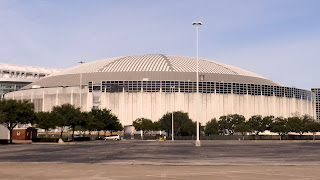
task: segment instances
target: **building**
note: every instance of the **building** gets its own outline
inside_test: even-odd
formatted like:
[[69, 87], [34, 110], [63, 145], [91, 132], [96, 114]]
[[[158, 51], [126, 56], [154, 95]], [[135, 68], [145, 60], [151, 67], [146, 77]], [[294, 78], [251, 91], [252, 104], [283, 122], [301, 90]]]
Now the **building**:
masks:
[[[6, 93], [18, 90], [23, 87], [44, 77], [50, 74], [55, 73], [60, 71], [62, 70], [51, 68], [37, 67], [33, 66], [15, 65], [4, 63], [0, 63], [0, 98], [1, 100]], [[8, 137], [8, 130], [4, 126], [0, 125], [0, 139], [7, 139]]]
[[314, 94], [315, 98], [315, 103], [316, 119], [319, 123], [320, 121], [320, 88], [313, 88], [311, 89]]
[[[35, 103], [35, 111], [50, 111], [53, 106], [69, 103], [81, 108], [82, 111], [89, 111], [93, 108], [104, 108], [111, 109], [113, 113], [117, 115], [123, 125], [131, 125], [135, 119], [142, 117], [156, 121], [168, 112], [177, 111], [188, 112], [191, 119], [196, 120], [197, 99], [196, 92], [196, 58], [179, 56], [156, 54], [139, 55], [110, 58], [83, 64], [72, 67], [39, 80], [24, 87], [21, 90], [5, 94], [5, 98], [12, 99], [28, 99]], [[204, 124], [213, 118], [218, 118], [223, 115], [238, 113], [248, 118], [254, 115], [269, 115], [287, 117], [291, 116], [295, 113], [306, 114], [315, 116], [314, 100], [311, 91], [290, 87], [285, 87], [257, 74], [229, 65], [199, 58], [199, 70], [200, 80], [199, 87], [199, 121]]]
[[25, 86], [50, 74], [60, 71], [61, 70], [51, 68], [37, 67], [31, 66], [15, 65], [4, 63], [0, 63], [0, 98], [2, 98], [4, 94], [10, 92], [15, 91]]
[[24, 127], [22, 128], [17, 128], [13, 129], [12, 135], [12, 139], [19, 140], [31, 140], [33, 138], [37, 138], [37, 129], [33, 127], [27, 127], [29, 128]]

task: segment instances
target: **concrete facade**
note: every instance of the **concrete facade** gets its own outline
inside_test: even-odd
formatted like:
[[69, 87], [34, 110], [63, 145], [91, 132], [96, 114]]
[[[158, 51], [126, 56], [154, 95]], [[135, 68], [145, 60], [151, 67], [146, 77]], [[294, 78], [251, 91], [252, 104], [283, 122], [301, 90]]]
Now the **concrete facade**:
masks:
[[[122, 92], [103, 92], [97, 91], [89, 92], [86, 85], [82, 90], [82, 103], [81, 107], [82, 111], [89, 111], [93, 108], [102, 108], [111, 109], [113, 114], [115, 114], [123, 125], [131, 125], [134, 120], [141, 117], [148, 118], [154, 121], [159, 120], [165, 113], [175, 111], [181, 111], [188, 112], [191, 119], [196, 120], [196, 93], [174, 92], [143, 92], [127, 92], [123, 90]], [[307, 98], [303, 99], [271, 96], [240, 94], [204, 93], [199, 93], [199, 108], [200, 112], [199, 119], [202, 125], [214, 118], [218, 118], [223, 115], [234, 114], [239, 114], [244, 115], [247, 119], [254, 115], [261, 115], [263, 116], [272, 115], [276, 117], [289, 117], [296, 113], [303, 115], [306, 114], [315, 117], [315, 104], [313, 99]], [[9, 99], [14, 99], [18, 100], [27, 99], [34, 103], [36, 111], [51, 111], [52, 107], [68, 103], [75, 105], [76, 107], [80, 107], [80, 100], [79, 87], [58, 87], [56, 88], [45, 88], [24, 90], [8, 93], [5, 97]]]
[[0, 124], [0, 139], [9, 139], [9, 132], [7, 128]]
[[320, 122], [320, 88], [313, 88], [311, 89], [314, 94], [315, 98], [314, 97], [315, 101], [315, 104], [316, 118], [317, 121]]

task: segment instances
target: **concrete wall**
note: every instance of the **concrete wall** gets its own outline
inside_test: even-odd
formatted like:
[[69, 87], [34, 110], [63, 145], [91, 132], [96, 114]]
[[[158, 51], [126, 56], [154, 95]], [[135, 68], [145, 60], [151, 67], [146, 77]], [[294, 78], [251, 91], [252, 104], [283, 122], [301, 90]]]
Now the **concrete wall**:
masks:
[[9, 132], [7, 128], [2, 125], [0, 125], [0, 139], [9, 139], [10, 137], [9, 136]]
[[[9, 99], [13, 99], [20, 100], [27, 99], [34, 103], [35, 105], [35, 110], [38, 111], [51, 111], [53, 106], [61, 105], [64, 104], [68, 103], [76, 106], [76, 107], [80, 107], [80, 98], [79, 87], [58, 87], [56, 88], [42, 88], [38, 89], [22, 90], [9, 93], [5, 94], [5, 98]], [[84, 111], [90, 110], [91, 108], [92, 107], [87, 107], [87, 90], [85, 86], [82, 90], [82, 94], [81, 97], [82, 101], [82, 105], [81, 109]]]
[[[234, 114], [239, 114], [244, 115], [247, 119], [254, 115], [260, 115], [264, 116], [271, 115], [276, 116], [289, 117], [296, 113], [303, 115], [308, 114], [312, 116], [315, 116], [313, 101], [300, 99], [280, 97], [270, 96], [263, 96], [243, 95], [231, 94], [199, 93], [199, 119], [202, 124], [204, 124], [214, 118], [218, 118], [223, 115]], [[175, 111], [181, 111], [188, 112], [191, 119], [195, 121], [197, 108], [196, 104], [196, 93], [178, 93], [146, 92], [137, 92], [133, 93], [124, 92], [120, 93], [101, 93], [101, 108], [111, 109], [114, 114], [116, 114], [124, 125], [129, 125], [136, 119], [142, 117], [151, 119], [155, 121], [159, 120], [165, 113]]]
[[[174, 93], [154, 92], [125, 92], [109, 93], [105, 92], [93, 93], [89, 93], [86, 86], [82, 91], [82, 111], [89, 111], [94, 105], [103, 108], [111, 109], [113, 114], [117, 115], [123, 125], [131, 125], [134, 120], [141, 117], [152, 119], [154, 121], [159, 120], [165, 113], [175, 111], [181, 111], [188, 112], [191, 119], [196, 121], [196, 93], [186, 93], [178, 92]], [[249, 95], [206, 93], [199, 93], [199, 119], [202, 125], [213, 118], [218, 118], [223, 115], [232, 114], [239, 114], [244, 115], [247, 119], [253, 115], [260, 115], [265, 116], [270, 115], [287, 117], [291, 116], [295, 113], [304, 114], [308, 114], [315, 117], [314, 101], [301, 99], [258, 95], [259, 96]], [[80, 100], [79, 87], [59, 87], [57, 88], [49, 88], [25, 90], [8, 93], [5, 97], [10, 99], [29, 99], [36, 104], [36, 110], [45, 111], [50, 111], [53, 106], [68, 103], [73, 104], [79, 108]], [[96, 99], [98, 94], [101, 99]]]

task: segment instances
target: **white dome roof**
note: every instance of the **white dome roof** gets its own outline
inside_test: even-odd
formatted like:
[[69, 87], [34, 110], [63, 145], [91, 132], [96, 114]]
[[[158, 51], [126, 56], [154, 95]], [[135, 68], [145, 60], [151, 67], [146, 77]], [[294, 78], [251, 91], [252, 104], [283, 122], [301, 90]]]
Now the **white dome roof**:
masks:
[[[83, 64], [67, 69], [55, 75], [77, 74], [81, 72], [84, 73], [107, 72], [196, 72], [196, 58], [192, 57], [176, 56], [172, 55], [152, 54], [146, 55], [138, 55], [118, 57], [105, 59]], [[247, 76], [261, 78], [265, 78], [259, 75], [239, 68], [221, 63], [203, 59], [199, 59], [199, 73], [208, 73], [225, 74]]]
[[[104, 80], [125, 81], [140, 81], [143, 79], [158, 81], [196, 81], [196, 58], [180, 56], [156, 54], [149, 54], [147, 55], [141, 55], [125, 56], [105, 59], [92, 62], [86, 63], [66, 69], [60, 72], [55, 73], [37, 82], [33, 83], [42, 87], [63, 86], [70, 86], [79, 85], [79, 74], [83, 73], [83, 83], [85, 84], [91, 81], [97, 84]], [[246, 83], [270, 85], [279, 85], [257, 74], [230, 65], [203, 59], [199, 59], [199, 73], [205, 75], [205, 81], [214, 81], [218, 82], [221, 81], [225, 82]]]

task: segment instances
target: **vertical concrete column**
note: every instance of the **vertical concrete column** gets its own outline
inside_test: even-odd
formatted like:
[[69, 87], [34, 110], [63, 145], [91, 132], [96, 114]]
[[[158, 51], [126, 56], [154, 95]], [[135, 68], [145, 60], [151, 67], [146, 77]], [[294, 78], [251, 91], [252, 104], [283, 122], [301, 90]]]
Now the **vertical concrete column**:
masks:
[[57, 87], [56, 94], [56, 107], [58, 104], [58, 92], [59, 94], [58, 90], [59, 91]]
[[159, 93], [160, 98], [159, 102], [160, 100], [159, 104], [160, 102], [160, 108], [159, 106], [160, 111], [159, 116], [161, 117], [163, 115], [162, 102], [162, 87], [160, 87], [160, 93], [159, 91], [160, 95]]
[[122, 89], [122, 101], [121, 114], [121, 123], [123, 126], [124, 116], [124, 86]]
[[231, 114], [234, 114], [234, 103], [233, 90], [233, 85], [231, 85]]
[[248, 112], [249, 110], [249, 98], [248, 87], [247, 85], [246, 98], [246, 107], [244, 113], [245, 111], [245, 116], [248, 116], [249, 119], [249, 115], [250, 116]]
[[45, 109], [45, 97], [44, 88], [42, 91], [42, 110], [44, 113]]
[[73, 88], [71, 87], [70, 100], [70, 104], [73, 105], [74, 104], [73, 99]]
[[142, 119], [143, 115], [143, 111], [142, 113], [143, 109], [143, 80], [141, 83], [141, 94], [140, 107], [140, 116]]

